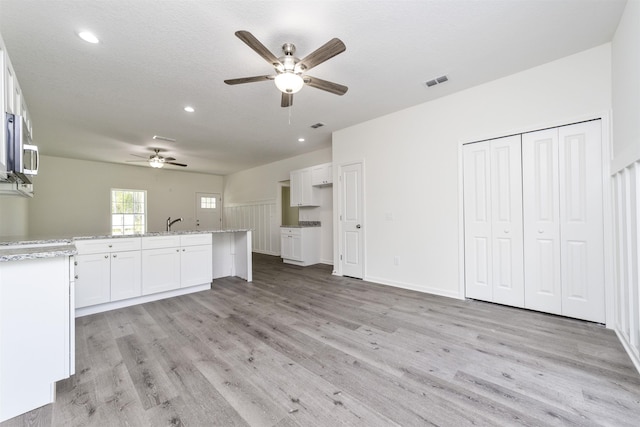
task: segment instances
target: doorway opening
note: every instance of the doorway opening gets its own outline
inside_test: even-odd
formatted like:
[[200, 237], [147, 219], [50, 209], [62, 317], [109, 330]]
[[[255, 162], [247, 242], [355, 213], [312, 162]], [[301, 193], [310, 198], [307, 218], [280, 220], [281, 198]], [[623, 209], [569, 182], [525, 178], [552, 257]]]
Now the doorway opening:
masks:
[[299, 217], [299, 207], [290, 207], [290, 187], [288, 183], [284, 183], [281, 187], [281, 225], [285, 226], [289, 226], [298, 225]]

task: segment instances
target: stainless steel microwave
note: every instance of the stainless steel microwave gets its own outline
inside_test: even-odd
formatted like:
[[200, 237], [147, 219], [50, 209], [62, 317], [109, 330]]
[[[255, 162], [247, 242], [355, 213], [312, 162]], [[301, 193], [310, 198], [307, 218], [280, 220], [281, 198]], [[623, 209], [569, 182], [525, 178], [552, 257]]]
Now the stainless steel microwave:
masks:
[[31, 136], [29, 132], [28, 127], [24, 121], [22, 116], [10, 113], [6, 113], [7, 147], [7, 175], [11, 180], [18, 181], [25, 184], [31, 184], [31, 180], [26, 175], [37, 175], [39, 164], [39, 156], [38, 147], [31, 143]]

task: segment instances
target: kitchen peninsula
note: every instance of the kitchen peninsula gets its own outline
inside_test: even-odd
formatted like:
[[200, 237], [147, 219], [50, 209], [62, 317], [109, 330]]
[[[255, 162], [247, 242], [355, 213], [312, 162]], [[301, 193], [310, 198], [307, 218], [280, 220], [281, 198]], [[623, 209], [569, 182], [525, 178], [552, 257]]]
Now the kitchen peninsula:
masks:
[[75, 374], [75, 317], [209, 289], [213, 279], [234, 275], [252, 282], [251, 230], [238, 230], [165, 232], [130, 236], [86, 236], [69, 239], [29, 240], [0, 242], [0, 422], [49, 403], [55, 401], [55, 382]]

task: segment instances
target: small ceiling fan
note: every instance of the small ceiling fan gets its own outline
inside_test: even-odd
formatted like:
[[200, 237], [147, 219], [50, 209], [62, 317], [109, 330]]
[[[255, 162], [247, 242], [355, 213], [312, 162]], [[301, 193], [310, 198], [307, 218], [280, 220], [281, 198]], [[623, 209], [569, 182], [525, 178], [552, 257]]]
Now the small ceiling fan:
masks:
[[172, 157], [165, 157], [158, 154], [163, 150], [155, 148], [153, 149], [154, 153], [147, 158], [139, 155], [131, 154], [134, 156], [143, 158], [145, 160], [129, 160], [126, 162], [148, 162], [152, 168], [162, 168], [166, 164], [168, 164], [183, 167], [187, 167], [187, 165], [185, 164], [175, 162], [176, 159]]
[[269, 80], [274, 80], [277, 87], [282, 93], [281, 107], [290, 107], [293, 103], [293, 94], [299, 91], [305, 84], [337, 95], [344, 95], [349, 87], [304, 74], [310, 69], [345, 51], [346, 47], [340, 39], [334, 38], [313, 52], [301, 59], [294, 56], [296, 48], [293, 43], [285, 43], [282, 47], [284, 56], [278, 58], [248, 31], [235, 31], [235, 35], [273, 66], [276, 74], [224, 80], [225, 84], [232, 85], [264, 81]]

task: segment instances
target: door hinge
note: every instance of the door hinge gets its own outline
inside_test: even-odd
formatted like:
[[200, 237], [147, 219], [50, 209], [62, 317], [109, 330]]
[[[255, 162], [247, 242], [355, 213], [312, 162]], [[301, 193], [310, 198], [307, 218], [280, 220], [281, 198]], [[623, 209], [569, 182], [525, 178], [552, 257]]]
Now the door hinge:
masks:
[[340, 253], [340, 259], [342, 262], [343, 257], [342, 253], [341, 255]]

